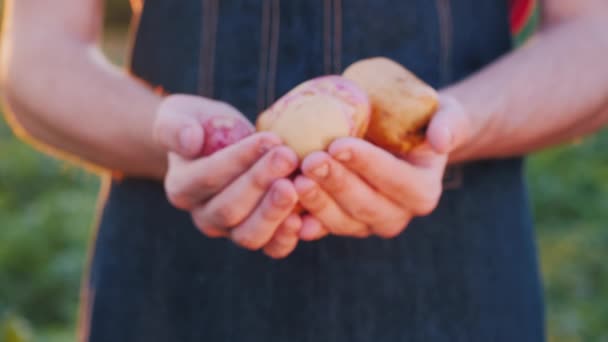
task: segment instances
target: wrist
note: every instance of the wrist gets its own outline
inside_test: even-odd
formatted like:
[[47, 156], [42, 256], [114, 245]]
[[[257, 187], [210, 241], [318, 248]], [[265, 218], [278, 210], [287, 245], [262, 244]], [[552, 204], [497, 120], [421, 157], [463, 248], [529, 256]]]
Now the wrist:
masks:
[[130, 152], [139, 154], [133, 162], [139, 165], [133, 165], [133, 170], [124, 170], [124, 176], [144, 177], [149, 179], [162, 180], [165, 175], [167, 167], [167, 151], [165, 147], [160, 144], [154, 135], [154, 123], [157, 111], [163, 99], [164, 98], [152, 92], [149, 92], [149, 96], [143, 101], [139, 102], [138, 108], [132, 108], [133, 111], [141, 114], [133, 117], [134, 121], [130, 123], [128, 122], [122, 123], [129, 126], [128, 134], [129, 136], [129, 142], [122, 148], [132, 149], [139, 152]]
[[155, 96], [153, 107], [153, 115], [151, 115], [152, 120], [147, 121], [147, 126], [145, 134], [148, 138], [144, 140], [149, 144], [148, 148], [154, 161], [154, 167], [151, 168], [152, 176], [156, 179], [163, 180], [166, 174], [168, 166], [168, 149], [158, 141], [155, 136], [154, 126], [158, 110], [166, 96], [161, 94]]
[[442, 108], [446, 102], [447, 111], [446, 115], [449, 115], [450, 129], [452, 130], [453, 140], [452, 148], [449, 154], [449, 159], [451, 163], [456, 163], [475, 159], [479, 157], [480, 149], [485, 145], [486, 133], [489, 131], [491, 115], [484, 115], [477, 112], [474, 105], [474, 96], [462, 88], [456, 85], [445, 89], [440, 92], [442, 100]]

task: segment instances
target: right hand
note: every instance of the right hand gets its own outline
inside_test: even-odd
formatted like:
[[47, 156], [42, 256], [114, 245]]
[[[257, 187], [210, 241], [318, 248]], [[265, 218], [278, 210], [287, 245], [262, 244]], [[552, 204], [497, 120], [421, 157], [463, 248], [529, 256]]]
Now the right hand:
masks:
[[[299, 199], [293, 184], [287, 177], [298, 167], [298, 158], [292, 150], [282, 145], [280, 138], [270, 133], [255, 133], [253, 128], [237, 109], [227, 104], [195, 96], [183, 95], [173, 95], [167, 97], [159, 106], [154, 126], [154, 135], [157, 142], [167, 149], [169, 162], [164, 184], [169, 201], [176, 207], [190, 212], [194, 223], [205, 235], [213, 238], [226, 237], [243, 247], [252, 250], [264, 249], [265, 253], [274, 258], [284, 257], [293, 251], [297, 243], [302, 219], [292, 211]], [[219, 117], [238, 118], [250, 126], [252, 134], [207, 156], [199, 156], [205, 150], [205, 143], [213, 133], [203, 124], [210, 119]]]

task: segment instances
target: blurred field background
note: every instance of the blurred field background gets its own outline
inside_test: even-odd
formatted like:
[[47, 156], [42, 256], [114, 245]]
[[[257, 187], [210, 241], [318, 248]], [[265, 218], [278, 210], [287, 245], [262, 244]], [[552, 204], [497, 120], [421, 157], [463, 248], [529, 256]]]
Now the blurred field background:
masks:
[[[86, 258], [86, 250], [94, 221], [97, 194], [100, 184], [98, 177], [39, 153], [13, 136], [5, 121], [0, 120], [0, 342], [56, 342], [73, 341], [81, 275]], [[532, 156], [527, 162], [527, 172], [535, 214], [546, 295], [549, 341], [608, 341], [608, 132], [603, 132], [579, 142], [558, 147]], [[125, 33], [130, 14], [127, 0], [109, 0], [107, 4], [107, 32], [104, 39], [104, 49], [115, 63], [123, 63], [126, 44]]]

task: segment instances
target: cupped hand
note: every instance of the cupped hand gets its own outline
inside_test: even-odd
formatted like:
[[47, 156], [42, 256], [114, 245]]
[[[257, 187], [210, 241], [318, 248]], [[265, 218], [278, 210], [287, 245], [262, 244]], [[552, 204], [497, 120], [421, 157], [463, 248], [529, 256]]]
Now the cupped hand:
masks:
[[448, 159], [448, 154], [466, 140], [468, 136], [469, 125], [464, 111], [457, 101], [450, 97], [442, 96], [440, 109], [428, 126], [426, 142], [403, 156], [396, 156], [361, 139], [353, 138], [341, 138], [332, 143], [326, 152], [315, 152], [305, 158], [302, 163], [302, 175], [296, 178], [295, 185], [301, 204], [309, 213], [302, 218], [301, 238], [308, 241], [322, 238], [328, 234], [363, 238], [372, 235], [389, 238], [399, 235], [413, 218], [430, 214], [438, 204], [442, 191], [442, 179]]
[[[263, 249], [269, 256], [277, 258], [285, 256], [295, 248], [301, 223], [300, 217], [292, 213], [298, 199], [294, 186], [288, 177], [298, 166], [297, 156], [292, 150], [284, 146], [276, 135], [269, 133], [256, 133], [240, 112], [227, 104], [194, 96], [182, 95], [173, 95], [166, 98], [159, 107], [153, 132], [158, 142], [168, 150], [168, 169], [164, 184], [169, 201], [177, 208], [189, 211], [195, 225], [206, 235], [213, 238], [224, 237], [231, 239], [238, 245], [251, 250]], [[229, 137], [226, 141], [225, 135], [229, 130], [213, 137], [229, 120], [240, 120], [250, 127], [249, 131], [236, 139]], [[224, 146], [209, 148], [210, 138]]]

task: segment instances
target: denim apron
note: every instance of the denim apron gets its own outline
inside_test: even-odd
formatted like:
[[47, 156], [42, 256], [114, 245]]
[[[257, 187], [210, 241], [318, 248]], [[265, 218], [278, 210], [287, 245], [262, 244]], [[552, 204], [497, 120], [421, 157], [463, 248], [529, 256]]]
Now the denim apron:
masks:
[[[160, 183], [136, 179], [114, 181], [105, 200], [85, 290], [82, 339], [95, 342], [120, 341], [462, 341], [544, 341], [543, 307], [533, 230], [520, 158], [497, 160], [485, 160], [450, 168], [445, 181], [446, 189], [434, 214], [414, 220], [405, 232], [393, 240], [328, 237], [315, 243], [301, 243], [291, 257], [278, 261], [237, 247], [227, 240], [207, 239], [194, 227], [188, 214], [170, 207]], [[216, 98], [235, 105], [253, 121], [259, 111], [300, 82], [322, 74], [337, 73], [354, 61], [371, 56], [386, 56], [400, 62], [436, 88], [459, 81], [512, 49], [506, 0], [147, 0], [137, 17], [130, 68], [133, 75], [170, 93], [191, 93]]]

